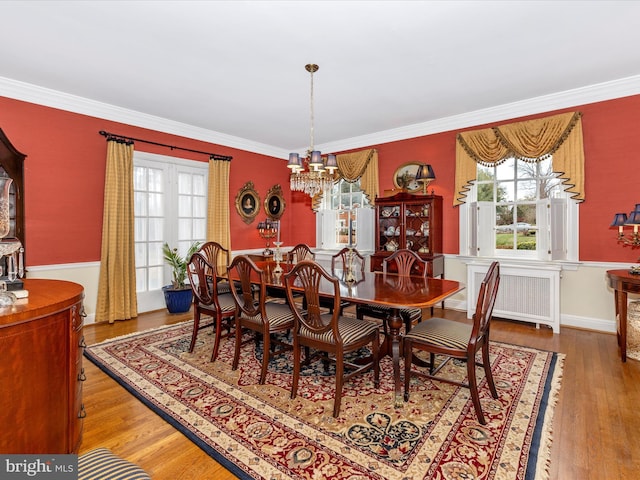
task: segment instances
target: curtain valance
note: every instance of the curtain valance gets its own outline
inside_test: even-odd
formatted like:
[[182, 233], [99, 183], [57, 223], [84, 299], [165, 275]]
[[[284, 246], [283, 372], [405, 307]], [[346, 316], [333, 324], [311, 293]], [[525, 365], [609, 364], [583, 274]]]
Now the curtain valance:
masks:
[[537, 162], [552, 156], [552, 169], [562, 179], [566, 191], [570, 192], [575, 201], [584, 201], [584, 158], [581, 112], [570, 112], [549, 117], [504, 125], [496, 127], [458, 133], [456, 144], [456, 169], [454, 206], [465, 202], [467, 193], [472, 183], [476, 179], [478, 163], [489, 166], [501, 163], [511, 157], [530, 162]]
[[[337, 179], [343, 179], [351, 183], [360, 179], [360, 187], [364, 194], [368, 199], [371, 205], [375, 205], [375, 199], [379, 194], [378, 157], [378, 152], [374, 148], [361, 151], [336, 155], [338, 170]], [[319, 194], [312, 199], [312, 207], [315, 212], [319, 209], [322, 196]]]

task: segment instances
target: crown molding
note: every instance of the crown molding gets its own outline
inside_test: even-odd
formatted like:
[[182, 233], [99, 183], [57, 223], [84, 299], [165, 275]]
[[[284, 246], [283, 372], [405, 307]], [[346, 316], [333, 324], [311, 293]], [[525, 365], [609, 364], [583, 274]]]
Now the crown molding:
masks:
[[365, 135], [315, 146], [325, 152], [341, 151], [407, 139], [480, 125], [582, 105], [640, 94], [640, 76], [634, 76], [621, 79], [525, 100], [442, 118], [431, 121]]
[[[640, 94], [640, 75], [621, 79], [493, 107], [365, 135], [317, 145], [318, 149], [327, 152], [335, 152], [413, 138], [541, 113], [591, 103]], [[0, 95], [10, 98], [77, 113], [203, 141], [219, 145], [279, 158], [287, 159], [289, 152], [281, 148], [162, 118], [42, 87], [6, 78], [0, 76]]]
[[36, 104], [135, 126], [203, 141], [219, 145], [280, 158], [288, 157], [288, 152], [283, 149], [214, 131], [128, 109], [38, 86], [6, 78], [0, 76], [0, 95], [10, 98]]

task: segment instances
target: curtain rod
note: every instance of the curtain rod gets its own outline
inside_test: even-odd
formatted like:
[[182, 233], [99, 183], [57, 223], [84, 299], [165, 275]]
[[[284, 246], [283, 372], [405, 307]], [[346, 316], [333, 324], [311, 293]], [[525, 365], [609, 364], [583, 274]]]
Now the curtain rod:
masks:
[[116, 141], [121, 140], [135, 141], [150, 144], [169, 148], [172, 150], [179, 150], [208, 155], [210, 159], [217, 160], [222, 160], [231, 161], [232, 157], [197, 150], [174, 146], [166, 144], [145, 140], [127, 136], [116, 134], [114, 134], [101, 130], [99, 134], [108, 138], [116, 139]]

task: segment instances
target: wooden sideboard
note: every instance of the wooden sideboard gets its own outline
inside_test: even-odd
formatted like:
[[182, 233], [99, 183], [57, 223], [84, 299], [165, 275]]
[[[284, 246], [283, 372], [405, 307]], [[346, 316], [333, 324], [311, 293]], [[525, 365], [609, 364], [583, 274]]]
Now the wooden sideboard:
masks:
[[621, 360], [626, 363], [627, 339], [627, 309], [628, 293], [640, 294], [640, 275], [635, 274], [631, 274], [629, 269], [624, 270], [610, 270], [606, 272], [609, 286], [614, 290], [615, 311], [617, 320], [617, 340], [620, 350]]
[[85, 378], [82, 363], [84, 340], [82, 333], [84, 289], [81, 285], [67, 281], [40, 279], [24, 279], [24, 288], [29, 291], [28, 299], [19, 300], [14, 306], [0, 307], [0, 350], [2, 357], [0, 366], [0, 453], [41, 454], [62, 454], [77, 453], [80, 444], [85, 413], [82, 401], [82, 382]]

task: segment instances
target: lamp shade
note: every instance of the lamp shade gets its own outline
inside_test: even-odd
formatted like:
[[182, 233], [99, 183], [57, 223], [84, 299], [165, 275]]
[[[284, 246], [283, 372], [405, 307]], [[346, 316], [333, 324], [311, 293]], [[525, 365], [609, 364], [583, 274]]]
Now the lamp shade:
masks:
[[321, 167], [323, 166], [323, 162], [320, 151], [315, 150], [311, 152], [311, 156], [309, 162], [309, 166], [315, 169], [316, 170]]
[[635, 211], [631, 212], [625, 223], [625, 225], [640, 225], [640, 211], [638, 210], [633, 210]]
[[289, 156], [289, 160], [287, 166], [289, 168], [295, 171], [301, 168], [301, 162], [298, 154], [296, 153], [290, 153]]
[[326, 162], [325, 167], [329, 172], [332, 172], [338, 168], [337, 166], [337, 162], [336, 155], [332, 154], [328, 154]]
[[624, 213], [616, 213], [613, 221], [611, 225], [609, 226], [614, 227], [619, 227], [625, 225], [627, 221], [627, 215]]
[[428, 182], [435, 179], [435, 174], [433, 169], [430, 164], [423, 165], [419, 166], [416, 176], [416, 180], [426, 181]]

